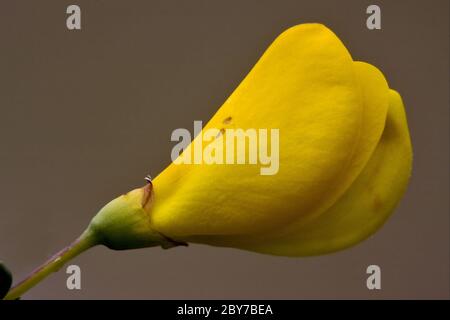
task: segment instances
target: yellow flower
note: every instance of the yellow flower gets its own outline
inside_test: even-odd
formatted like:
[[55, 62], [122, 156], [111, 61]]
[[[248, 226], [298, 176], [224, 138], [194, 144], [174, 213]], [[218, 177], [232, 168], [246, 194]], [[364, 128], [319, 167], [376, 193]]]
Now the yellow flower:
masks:
[[[345, 47], [332, 31], [319, 24], [303, 24], [291, 28], [284, 32], [274, 41], [243, 81], [203, 129], [252, 128], [279, 128], [279, 171], [273, 175], [261, 175], [258, 167], [251, 165], [201, 164], [171, 164], [157, 176], [152, 185], [137, 189], [112, 201], [92, 220], [91, 229], [102, 236], [102, 241], [111, 248], [122, 249], [160, 244], [164, 246], [187, 242], [233, 247], [276, 255], [297, 256], [322, 254], [345, 248], [359, 242], [377, 230], [391, 213], [405, 191], [411, 171], [412, 153], [406, 118], [400, 96], [389, 88], [382, 72], [367, 63], [354, 61]], [[195, 141], [183, 152], [192, 153]], [[226, 138], [220, 135], [212, 144]]]

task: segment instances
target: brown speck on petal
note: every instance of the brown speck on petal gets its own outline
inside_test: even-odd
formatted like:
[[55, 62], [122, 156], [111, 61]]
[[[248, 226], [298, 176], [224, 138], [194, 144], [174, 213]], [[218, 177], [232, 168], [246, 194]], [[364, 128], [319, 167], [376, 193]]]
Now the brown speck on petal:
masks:
[[230, 116], [226, 118], [223, 120], [224, 125], [225, 124], [230, 124], [232, 121], [232, 117]]
[[383, 202], [381, 198], [380, 199], [379, 195], [375, 195], [373, 201], [373, 207], [375, 211], [379, 211], [381, 210], [383, 206]]
[[216, 136], [216, 138], [221, 137], [219, 136], [225, 134], [225, 129], [223, 128], [222, 127]]

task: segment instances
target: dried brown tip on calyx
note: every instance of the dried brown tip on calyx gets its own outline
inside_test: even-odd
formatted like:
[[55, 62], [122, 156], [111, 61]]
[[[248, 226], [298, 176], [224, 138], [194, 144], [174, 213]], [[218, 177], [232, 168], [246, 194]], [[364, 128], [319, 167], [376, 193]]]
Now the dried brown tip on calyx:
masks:
[[188, 243], [181, 241], [174, 240], [170, 238], [159, 232], [158, 232], [164, 239], [166, 242], [161, 244], [161, 247], [164, 249], [168, 249], [179, 246], [188, 246]]
[[141, 205], [144, 209], [148, 204], [150, 204], [153, 197], [153, 187], [152, 180], [150, 175], [148, 175], [144, 178], [147, 182], [147, 183], [143, 188], [143, 196], [142, 198]]

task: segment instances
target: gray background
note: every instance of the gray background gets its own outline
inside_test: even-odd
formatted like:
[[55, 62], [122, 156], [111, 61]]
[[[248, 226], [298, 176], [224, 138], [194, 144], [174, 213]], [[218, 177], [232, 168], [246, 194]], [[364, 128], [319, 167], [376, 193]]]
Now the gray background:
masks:
[[[376, 1], [382, 7], [382, 31], [368, 31], [365, 26], [367, 1], [198, 1], [76, 1], [82, 8], [82, 31], [68, 31], [65, 25], [67, 1], [0, 1], [0, 256], [14, 272], [17, 280], [77, 236], [100, 207], [115, 196], [142, 184], [145, 173], [158, 174], [170, 161], [170, 133], [178, 127], [192, 128], [193, 120], [208, 120], [246, 74], [273, 39], [287, 27], [304, 22], [322, 22], [336, 32], [355, 58], [372, 63], [382, 69], [391, 84], [404, 97], [414, 148], [414, 169], [409, 189], [396, 212], [383, 228], [370, 239], [352, 249], [321, 257], [292, 259], [268, 256], [236, 250], [196, 245], [164, 251], [158, 248], [116, 252], [98, 246], [73, 261], [82, 267], [82, 291], [66, 290], [64, 270], [56, 273], [23, 297], [32, 299], [135, 298], [449, 298], [449, 292], [449, 29], [449, 1]], [[367, 291], [365, 269], [371, 263], [382, 267], [382, 291]]]

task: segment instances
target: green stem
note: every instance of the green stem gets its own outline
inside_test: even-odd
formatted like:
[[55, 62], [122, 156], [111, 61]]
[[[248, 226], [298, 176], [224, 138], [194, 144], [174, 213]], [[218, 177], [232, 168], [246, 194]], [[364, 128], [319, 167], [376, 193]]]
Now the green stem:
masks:
[[18, 298], [45, 278], [50, 274], [57, 271], [67, 262], [86, 250], [98, 244], [97, 240], [93, 233], [88, 229], [76, 240], [69, 246], [57, 253], [41, 266], [36, 269], [23, 280], [13, 287], [4, 298], [6, 300], [14, 300]]

